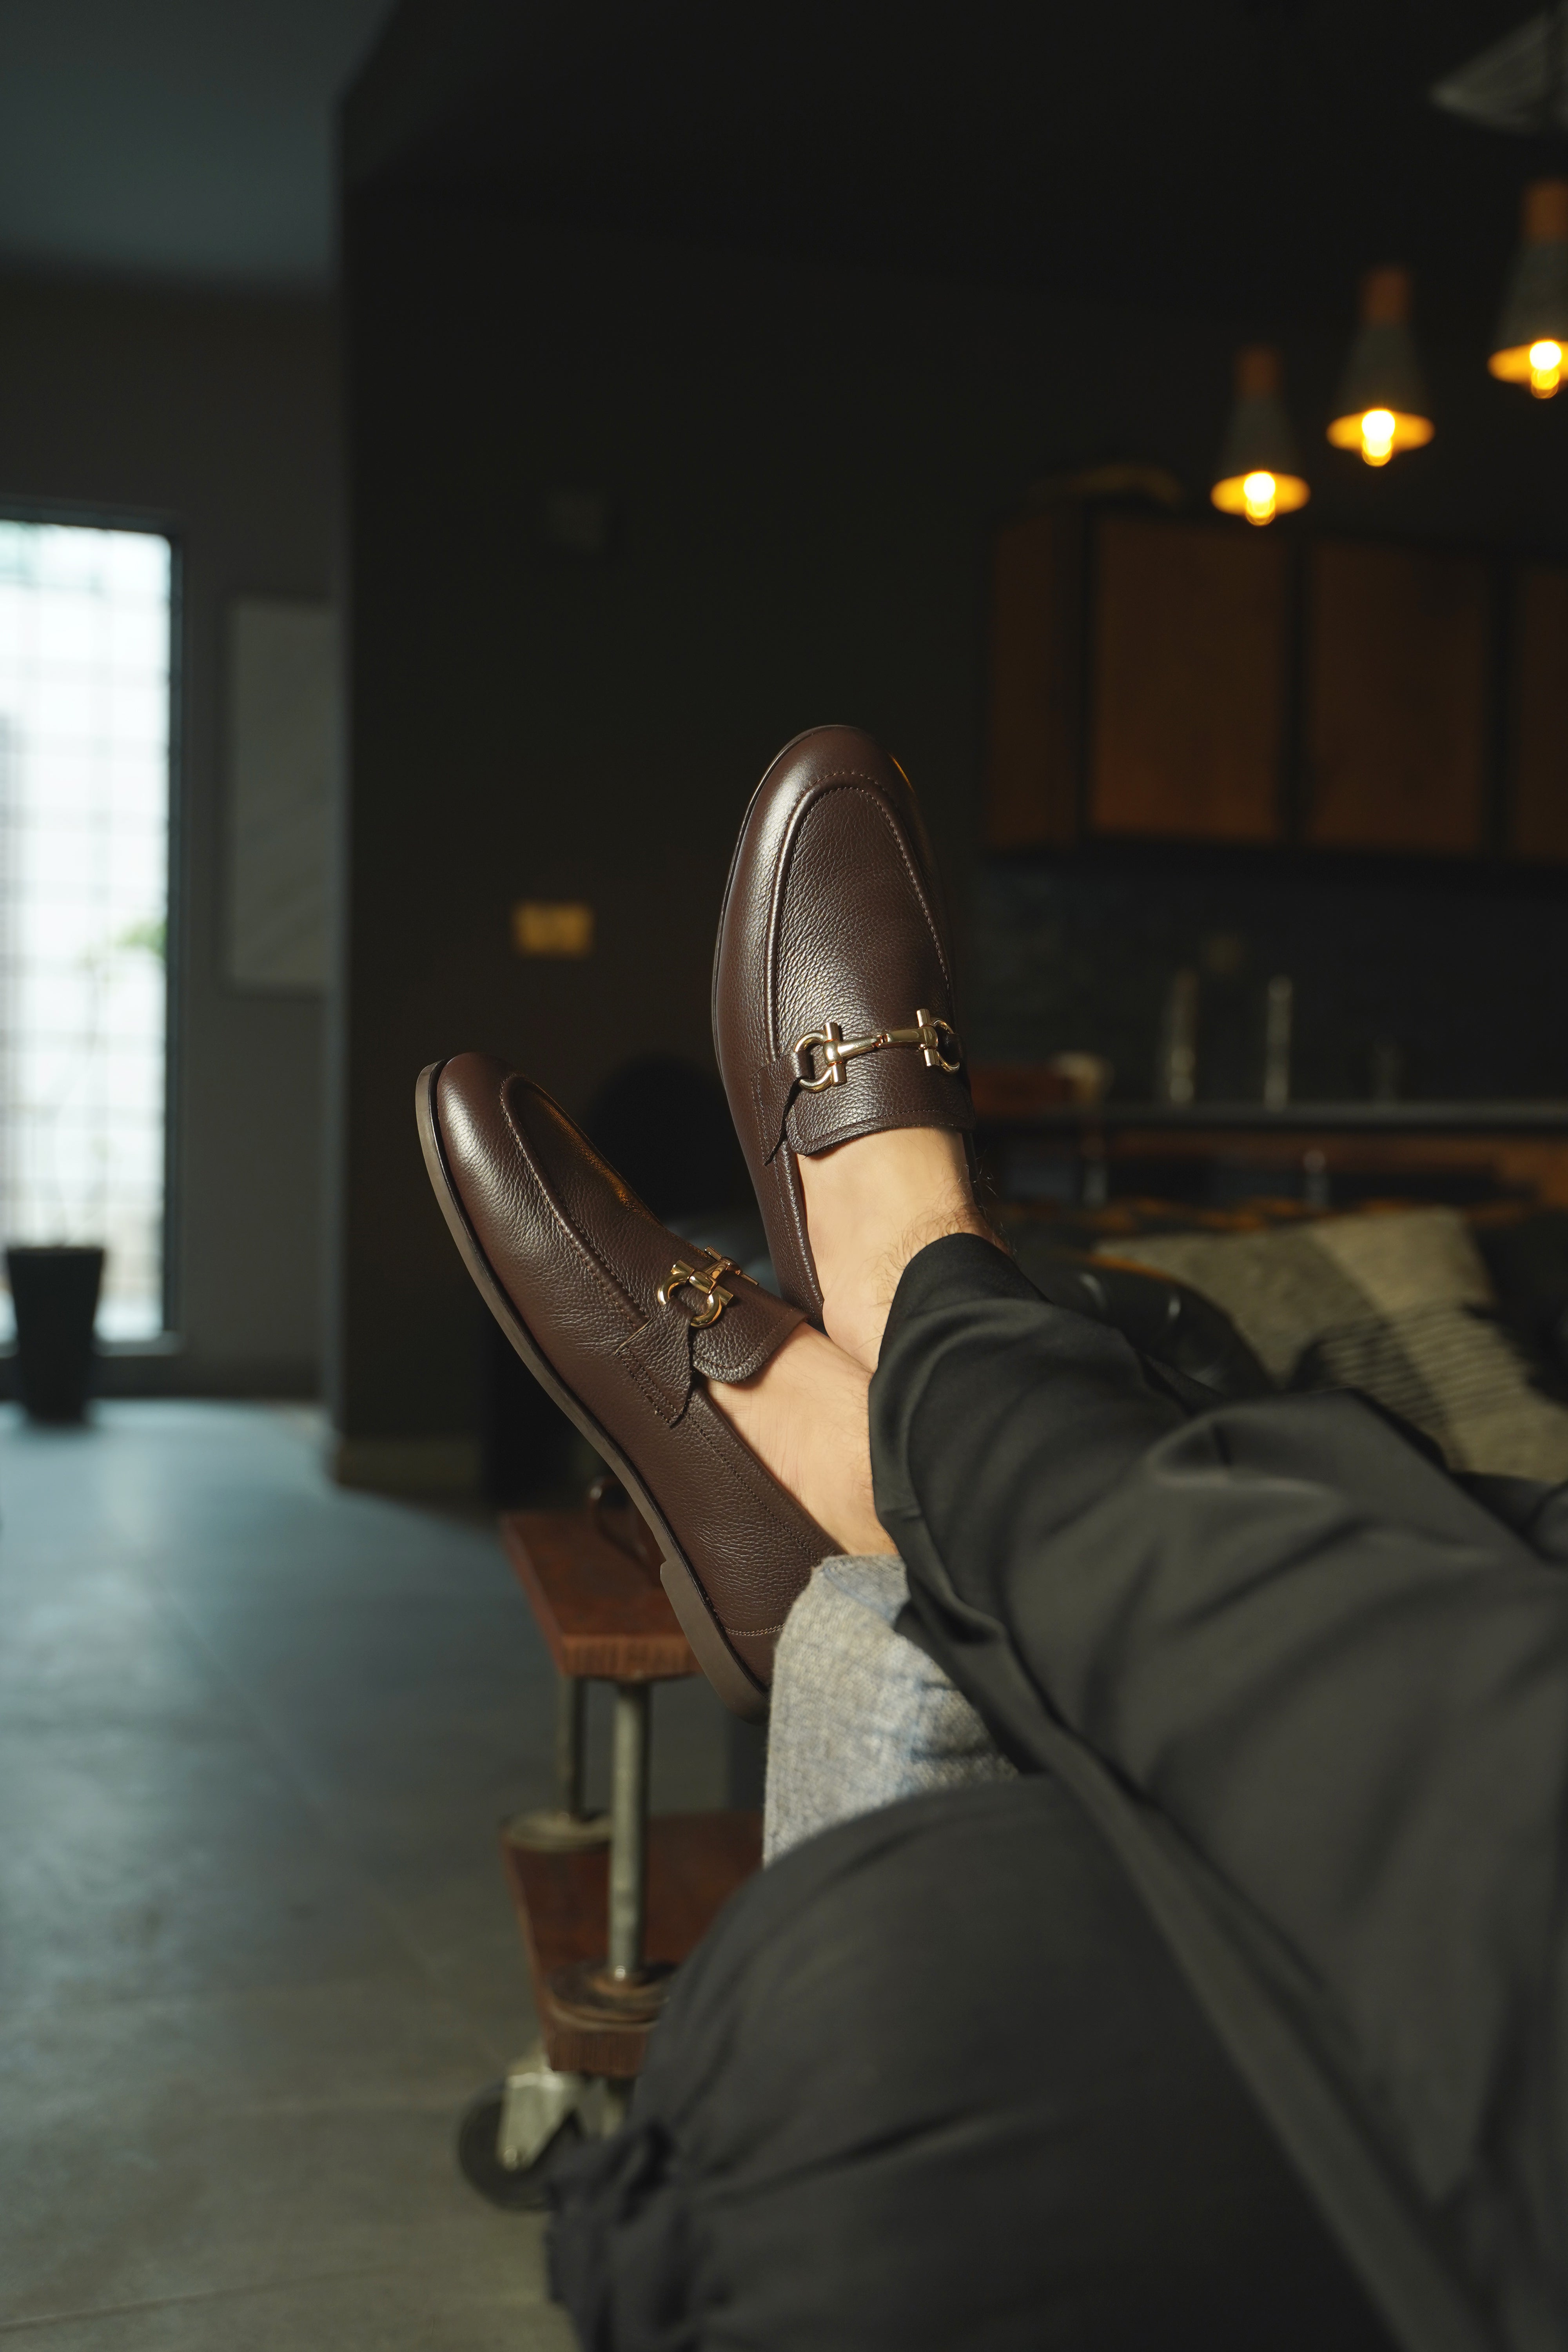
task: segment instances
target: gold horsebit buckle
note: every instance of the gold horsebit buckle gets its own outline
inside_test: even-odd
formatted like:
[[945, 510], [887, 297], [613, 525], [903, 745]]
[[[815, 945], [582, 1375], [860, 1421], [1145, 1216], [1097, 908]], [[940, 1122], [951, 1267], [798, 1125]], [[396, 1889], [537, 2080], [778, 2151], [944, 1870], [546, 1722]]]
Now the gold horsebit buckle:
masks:
[[918, 1046], [926, 1067], [954, 1074], [962, 1067], [963, 1051], [961, 1042], [952, 1024], [920, 1007], [914, 1026], [884, 1030], [867, 1036], [845, 1039], [840, 1024], [829, 1020], [822, 1030], [798, 1038], [793, 1051], [797, 1058], [817, 1048], [826, 1066], [822, 1076], [799, 1079], [802, 1091], [815, 1092], [847, 1083], [846, 1064], [853, 1059], [888, 1047]]
[[688, 1318], [691, 1329], [704, 1328], [714, 1323], [734, 1297], [732, 1291], [719, 1286], [719, 1276], [727, 1272], [743, 1280], [750, 1279], [729, 1258], [713, 1253], [711, 1265], [700, 1268], [678, 1260], [656, 1293], [658, 1305], [668, 1309], [673, 1303], [676, 1293], [686, 1286], [696, 1290], [706, 1301], [702, 1313]]

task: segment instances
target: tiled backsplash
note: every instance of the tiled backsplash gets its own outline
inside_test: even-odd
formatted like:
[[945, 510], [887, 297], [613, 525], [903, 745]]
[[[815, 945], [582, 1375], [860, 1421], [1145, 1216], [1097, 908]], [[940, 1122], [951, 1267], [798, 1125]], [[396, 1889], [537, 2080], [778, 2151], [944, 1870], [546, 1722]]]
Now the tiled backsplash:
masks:
[[1435, 867], [1398, 872], [1238, 857], [1233, 861], [1142, 851], [1040, 861], [991, 857], [978, 876], [963, 993], [972, 1059], [1030, 1062], [1069, 1048], [1100, 1053], [1115, 1066], [1114, 1097], [1147, 1101], [1153, 1092], [1162, 1009], [1173, 972], [1185, 966], [1200, 974], [1197, 1099], [1257, 1100], [1262, 1094], [1264, 995], [1270, 976], [1286, 973], [1294, 983], [1293, 1099], [1345, 1100], [1387, 1096], [1452, 1100], [1568, 1096], [1568, 879]]

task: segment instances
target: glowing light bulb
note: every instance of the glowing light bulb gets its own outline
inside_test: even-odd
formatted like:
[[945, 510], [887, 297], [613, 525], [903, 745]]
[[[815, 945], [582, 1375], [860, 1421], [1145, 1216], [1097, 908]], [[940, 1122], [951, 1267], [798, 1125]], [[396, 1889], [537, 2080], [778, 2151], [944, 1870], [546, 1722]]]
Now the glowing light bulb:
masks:
[[1268, 524], [1276, 516], [1278, 484], [1275, 477], [1270, 471], [1260, 470], [1247, 474], [1243, 480], [1244, 512], [1249, 522], [1258, 525]]
[[1563, 358], [1563, 347], [1555, 340], [1542, 339], [1531, 345], [1528, 353], [1530, 367], [1530, 387], [1533, 396], [1548, 399], [1556, 394], [1561, 383]]
[[1361, 418], [1361, 456], [1369, 466], [1385, 465], [1392, 456], [1396, 425], [1394, 415], [1389, 409], [1380, 408], [1365, 412]]

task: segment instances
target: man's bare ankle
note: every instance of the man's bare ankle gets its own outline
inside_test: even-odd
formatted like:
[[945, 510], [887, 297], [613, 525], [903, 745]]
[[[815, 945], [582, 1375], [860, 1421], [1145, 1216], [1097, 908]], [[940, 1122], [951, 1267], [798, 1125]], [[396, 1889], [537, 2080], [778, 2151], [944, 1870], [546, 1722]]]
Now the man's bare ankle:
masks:
[[877, 1521], [872, 1500], [866, 1412], [866, 1371], [809, 1326], [802, 1326], [758, 1373], [741, 1384], [708, 1383], [710, 1399], [779, 1482], [846, 1551], [874, 1553], [894, 1549]]
[[906, 1229], [938, 1217], [963, 1218], [973, 1210], [973, 1196], [962, 1139], [944, 1130], [882, 1130], [800, 1162], [813, 1252], [824, 1282], [875, 1265], [898, 1246]]
[[869, 1275], [868, 1286], [870, 1296], [886, 1318], [905, 1270], [915, 1256], [935, 1242], [957, 1234], [973, 1234], [1000, 1247], [1005, 1246], [970, 1197], [936, 1207], [907, 1226]]
[[887, 1315], [904, 1267], [922, 1247], [952, 1233], [970, 1233], [997, 1242], [974, 1202], [963, 1139], [944, 1129], [886, 1129], [801, 1162], [808, 1226], [824, 1301], [824, 1325], [834, 1340], [870, 1372], [876, 1369]]

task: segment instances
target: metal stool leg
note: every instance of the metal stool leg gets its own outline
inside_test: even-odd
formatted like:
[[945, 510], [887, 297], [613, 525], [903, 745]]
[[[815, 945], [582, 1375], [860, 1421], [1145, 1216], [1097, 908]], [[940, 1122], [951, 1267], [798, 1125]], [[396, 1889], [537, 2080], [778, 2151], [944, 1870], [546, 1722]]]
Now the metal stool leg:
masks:
[[648, 1685], [618, 1685], [616, 1691], [612, 1780], [608, 1904], [608, 1968], [611, 1978], [620, 1984], [639, 1979], [643, 1973], [646, 1917], [647, 1792], [650, 1717]]
[[584, 1812], [584, 1738], [586, 1703], [586, 1684], [581, 1676], [558, 1675], [555, 1751], [558, 1801], [561, 1811], [570, 1818], [582, 1819]]
[[[609, 1841], [607, 1958], [568, 1973], [567, 1996], [617, 2022], [655, 2014], [663, 1993], [663, 1972], [648, 1972], [645, 1959], [650, 1691], [646, 1684], [616, 1686], [610, 1815], [584, 1815], [585, 1682], [563, 1675], [558, 1678], [555, 1750], [557, 1806], [515, 1817], [505, 1832], [511, 1843], [536, 1850], [568, 1850]], [[514, 2063], [501, 2082], [472, 2102], [458, 2132], [459, 2160], [467, 2176], [492, 2202], [519, 2209], [544, 2201], [543, 2181], [557, 2139], [569, 2129], [595, 2136], [614, 2132], [625, 2119], [632, 2085], [621, 2080], [554, 2071], [542, 2043]]]
[[582, 1677], [557, 1675], [556, 1695], [555, 1765], [557, 1801], [553, 1807], [522, 1811], [506, 1822], [503, 1832], [510, 1843], [541, 1851], [574, 1851], [604, 1844], [611, 1835], [610, 1819], [603, 1813], [589, 1814], [584, 1811], [584, 1740], [586, 1683]]
[[668, 1966], [649, 1962], [646, 1951], [647, 1886], [648, 1836], [648, 1768], [651, 1691], [648, 1684], [626, 1683], [616, 1686], [607, 1898], [607, 1950], [604, 1959], [571, 1965], [556, 1972], [551, 1983], [556, 2000], [585, 2021], [643, 2022], [658, 2015], [671, 1972]]

